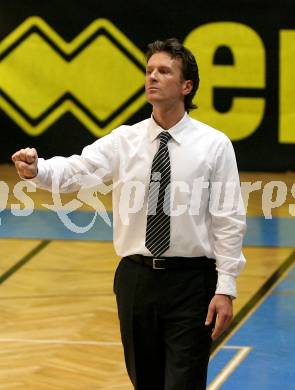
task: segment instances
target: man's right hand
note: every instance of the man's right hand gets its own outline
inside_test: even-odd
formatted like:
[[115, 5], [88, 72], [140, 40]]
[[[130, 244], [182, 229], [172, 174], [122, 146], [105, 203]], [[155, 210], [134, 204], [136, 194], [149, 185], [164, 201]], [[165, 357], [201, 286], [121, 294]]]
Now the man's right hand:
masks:
[[18, 173], [20, 177], [27, 179], [31, 179], [35, 177], [37, 175], [38, 171], [38, 157], [36, 149], [32, 148], [26, 148], [20, 150], [13, 154], [11, 158], [14, 163]]

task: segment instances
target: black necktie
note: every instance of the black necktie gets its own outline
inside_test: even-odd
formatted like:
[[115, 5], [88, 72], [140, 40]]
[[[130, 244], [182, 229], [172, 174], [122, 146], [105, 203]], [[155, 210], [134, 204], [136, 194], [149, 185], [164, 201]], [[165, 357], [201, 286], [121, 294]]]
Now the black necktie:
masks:
[[171, 178], [169, 150], [167, 144], [172, 135], [167, 131], [160, 132], [160, 145], [158, 150], [154, 157], [152, 165], [148, 201], [148, 211], [145, 247], [151, 252], [153, 256], [158, 257], [168, 249], [170, 245], [170, 182]]

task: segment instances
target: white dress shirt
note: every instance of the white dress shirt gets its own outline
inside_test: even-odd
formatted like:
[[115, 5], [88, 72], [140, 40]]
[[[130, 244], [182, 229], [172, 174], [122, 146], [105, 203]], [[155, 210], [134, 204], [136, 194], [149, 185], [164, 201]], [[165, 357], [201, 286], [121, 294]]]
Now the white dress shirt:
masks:
[[[216, 259], [218, 278], [216, 293], [236, 296], [236, 285], [235, 280], [246, 262], [241, 250], [242, 242], [246, 227], [244, 207], [241, 200], [240, 185], [234, 150], [230, 141], [223, 133], [189, 117], [186, 113], [177, 124], [168, 130], [173, 138], [168, 142], [171, 164], [171, 232], [170, 247], [162, 256], [198, 257], [203, 256]], [[79, 189], [83, 183], [76, 179], [73, 184], [66, 185], [72, 177], [80, 175], [94, 177], [97, 183], [112, 180], [114, 184], [112, 195], [113, 199], [113, 236], [116, 253], [122, 257], [134, 254], [152, 256], [145, 246], [148, 192], [152, 160], [159, 146], [159, 132], [164, 131], [152, 117], [132, 126], [121, 126], [83, 149], [81, 156], [75, 155], [68, 158], [56, 157], [46, 160], [40, 158], [38, 162], [38, 175], [32, 180], [37, 186], [52, 191], [52, 181], [54, 176], [65, 192]]]

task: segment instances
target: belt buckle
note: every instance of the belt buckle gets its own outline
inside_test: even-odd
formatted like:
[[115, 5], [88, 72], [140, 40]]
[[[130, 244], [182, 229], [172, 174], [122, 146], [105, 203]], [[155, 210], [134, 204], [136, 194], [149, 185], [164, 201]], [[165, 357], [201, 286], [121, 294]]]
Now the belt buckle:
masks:
[[153, 258], [153, 269], [158, 270], [165, 270], [165, 267], [161, 267], [157, 265], [157, 262], [164, 261], [165, 263], [165, 259]]

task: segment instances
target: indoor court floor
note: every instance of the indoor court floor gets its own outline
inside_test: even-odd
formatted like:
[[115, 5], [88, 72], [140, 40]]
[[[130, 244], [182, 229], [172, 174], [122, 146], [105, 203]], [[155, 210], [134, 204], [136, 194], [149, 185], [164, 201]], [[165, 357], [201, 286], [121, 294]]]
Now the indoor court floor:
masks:
[[[112, 229], [98, 215], [91, 230], [79, 235], [65, 227], [56, 213], [44, 206], [53, 203], [51, 194], [40, 190], [28, 194], [33, 210], [22, 216], [14, 215], [22, 212], [23, 204], [13, 193], [19, 181], [11, 165], [1, 165], [0, 170], [1, 195], [0, 200], [0, 306], [1, 313], [0, 332], [0, 390], [132, 390], [125, 370], [113, 286], [114, 271], [119, 261], [112, 246]], [[241, 182], [262, 181], [261, 190], [250, 193], [247, 211], [248, 227], [244, 248], [247, 266], [238, 280], [239, 298], [234, 301], [235, 317], [229, 332], [214, 345], [209, 368], [208, 389], [237, 390], [292, 390], [295, 382], [294, 366], [295, 324], [294, 296], [295, 284], [295, 218], [291, 215], [293, 202], [292, 186], [295, 181], [295, 173], [252, 173], [242, 172]], [[279, 207], [268, 210], [262, 208], [262, 199], [266, 196], [270, 181], [284, 182], [287, 189], [286, 198]], [[93, 209], [84, 205], [67, 216], [76, 224], [84, 227], [93, 219]], [[75, 193], [62, 196], [63, 206], [71, 208]], [[100, 199], [107, 209], [111, 220], [111, 201], [109, 193]], [[277, 194], [275, 190], [269, 203], [275, 205]], [[272, 218], [264, 217], [269, 211]], [[29, 199], [23, 199], [28, 205]]]

